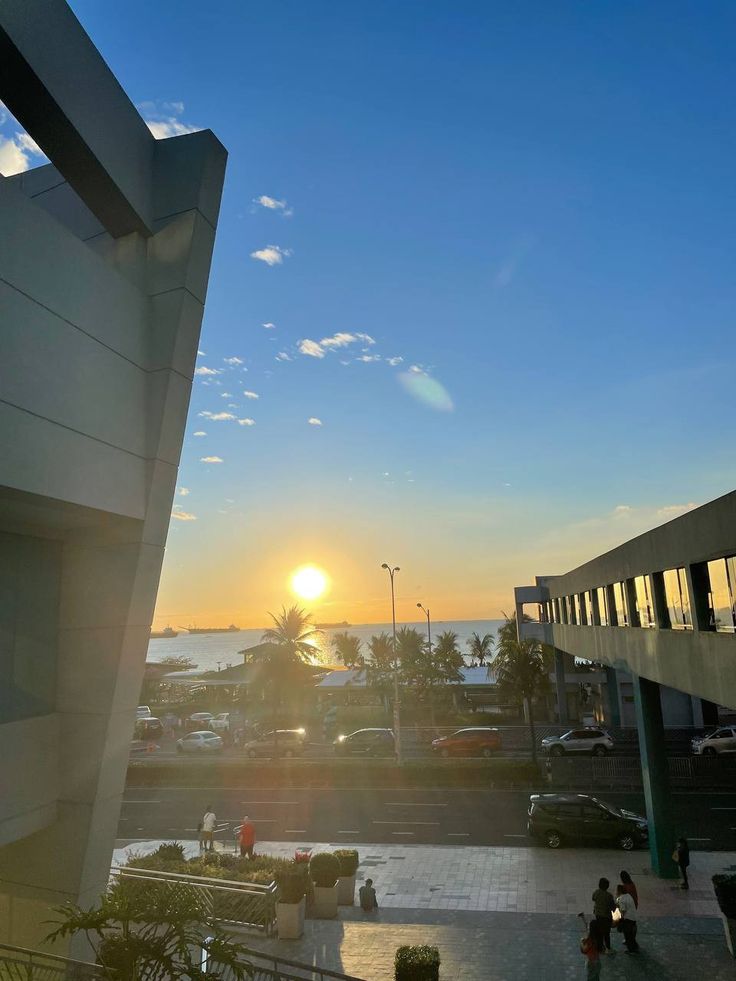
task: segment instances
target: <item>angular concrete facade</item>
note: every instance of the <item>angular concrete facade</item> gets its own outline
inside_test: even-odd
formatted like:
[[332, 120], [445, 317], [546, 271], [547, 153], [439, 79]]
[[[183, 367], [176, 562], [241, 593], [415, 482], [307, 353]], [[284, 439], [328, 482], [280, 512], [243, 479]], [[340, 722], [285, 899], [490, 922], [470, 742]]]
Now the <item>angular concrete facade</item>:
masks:
[[181, 451], [225, 169], [226, 151], [209, 130], [156, 142], [67, 5], [59, 0], [6, 0], [0, 7], [0, 96], [53, 163], [0, 182], [0, 773], [0, 941], [35, 946], [46, 931], [49, 905], [65, 901], [93, 904], [106, 883]]

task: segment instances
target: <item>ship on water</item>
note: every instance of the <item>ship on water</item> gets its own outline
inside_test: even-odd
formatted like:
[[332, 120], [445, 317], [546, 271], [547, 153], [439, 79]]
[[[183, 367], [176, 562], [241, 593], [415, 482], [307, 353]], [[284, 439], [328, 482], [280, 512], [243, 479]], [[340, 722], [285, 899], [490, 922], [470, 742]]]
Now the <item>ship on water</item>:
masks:
[[202, 628], [194, 626], [180, 628], [186, 630], [191, 634], [206, 634], [229, 633], [241, 632], [241, 628], [231, 623], [228, 627], [222, 627]]
[[174, 638], [178, 636], [178, 631], [173, 630], [173, 627], [168, 626], [161, 631], [151, 630], [150, 635], [150, 639], [157, 639]]

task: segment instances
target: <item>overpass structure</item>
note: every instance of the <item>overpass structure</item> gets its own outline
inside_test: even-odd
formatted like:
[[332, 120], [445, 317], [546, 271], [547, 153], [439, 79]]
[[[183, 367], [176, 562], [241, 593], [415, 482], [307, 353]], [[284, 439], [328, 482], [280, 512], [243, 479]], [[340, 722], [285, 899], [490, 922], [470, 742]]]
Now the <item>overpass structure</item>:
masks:
[[0, 182], [0, 747], [0, 942], [33, 947], [48, 930], [49, 907], [67, 901], [91, 906], [106, 887], [188, 408], [227, 154], [209, 130], [157, 141], [63, 0], [4, 0], [0, 7], [0, 98], [52, 162]]
[[[515, 588], [516, 614], [520, 638], [534, 638], [555, 647], [558, 684], [564, 676], [565, 655], [600, 663], [614, 679], [616, 670], [632, 675], [654, 869], [661, 875], [674, 875], [676, 871], [670, 857], [677, 829], [672, 827], [663, 733], [661, 689], [665, 686], [703, 699], [703, 717], [708, 720], [715, 705], [736, 706], [736, 490], [633, 539], [563, 575], [536, 577], [535, 585]], [[535, 622], [523, 622], [531, 606], [537, 614]], [[561, 722], [564, 703], [560, 697]]]

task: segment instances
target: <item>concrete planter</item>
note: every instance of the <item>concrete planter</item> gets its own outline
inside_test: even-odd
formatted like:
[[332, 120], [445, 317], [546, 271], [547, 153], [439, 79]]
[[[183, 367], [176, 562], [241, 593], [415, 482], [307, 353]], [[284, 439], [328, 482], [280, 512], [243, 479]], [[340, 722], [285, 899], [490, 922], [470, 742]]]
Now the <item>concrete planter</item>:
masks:
[[314, 902], [312, 911], [314, 918], [321, 919], [333, 919], [337, 917], [337, 907], [338, 903], [337, 884], [329, 887], [314, 885]]
[[337, 897], [338, 905], [345, 906], [353, 906], [355, 899], [355, 890], [356, 876], [355, 874], [348, 876], [340, 876], [338, 880]]
[[276, 912], [277, 926], [279, 939], [298, 939], [302, 937], [304, 930], [304, 926], [306, 903], [306, 898], [302, 897], [299, 903], [276, 903]]

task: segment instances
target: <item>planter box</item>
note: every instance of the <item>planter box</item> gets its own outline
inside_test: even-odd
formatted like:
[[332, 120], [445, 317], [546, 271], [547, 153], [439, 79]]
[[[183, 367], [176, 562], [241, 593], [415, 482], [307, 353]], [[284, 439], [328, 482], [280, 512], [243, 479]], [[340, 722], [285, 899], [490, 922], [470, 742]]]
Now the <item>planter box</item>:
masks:
[[340, 876], [338, 880], [338, 905], [345, 906], [353, 906], [355, 899], [355, 890], [356, 876], [354, 874], [350, 876]]
[[304, 896], [299, 903], [276, 903], [276, 912], [277, 926], [279, 939], [298, 939], [302, 937], [304, 930], [306, 900]]
[[736, 919], [728, 917], [721, 912], [721, 917], [723, 922], [727, 945], [730, 953], [732, 957], [736, 957], [735, 949], [736, 947]]
[[337, 884], [330, 887], [319, 886], [315, 884], [314, 889], [314, 902], [312, 911], [314, 918], [323, 919], [333, 919], [337, 917]]

